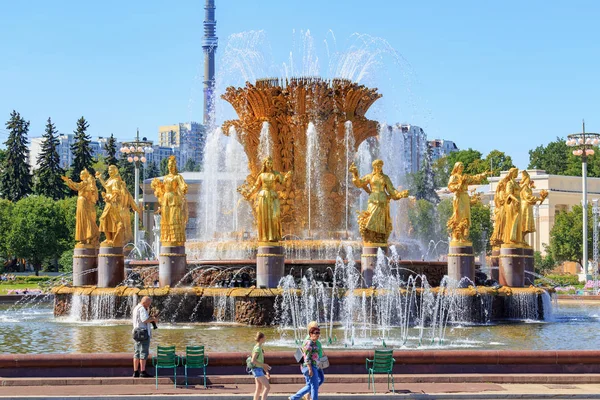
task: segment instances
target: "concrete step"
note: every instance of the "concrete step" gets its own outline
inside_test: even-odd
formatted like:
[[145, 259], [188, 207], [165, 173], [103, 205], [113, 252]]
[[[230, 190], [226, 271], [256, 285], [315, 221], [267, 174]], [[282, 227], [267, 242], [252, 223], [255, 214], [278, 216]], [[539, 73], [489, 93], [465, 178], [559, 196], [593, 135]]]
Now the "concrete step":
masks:
[[[395, 374], [394, 379], [396, 384], [429, 383], [491, 383], [504, 384], [508, 383], [519, 384], [591, 384], [600, 383], [600, 374], [430, 374], [401, 375]], [[0, 386], [74, 386], [97, 385], [155, 385], [155, 378], [114, 377], [93, 377], [87, 378], [75, 377], [73, 378], [0, 378]], [[254, 384], [254, 378], [250, 375], [234, 375], [216, 376], [207, 376], [207, 385], [231, 385]], [[353, 375], [326, 374], [326, 384], [368, 383], [367, 374]], [[270, 382], [274, 384], [304, 384], [304, 377], [299, 373], [295, 375], [272, 375]], [[193, 385], [203, 385], [203, 376], [194, 375], [188, 377], [188, 384]], [[159, 375], [159, 385], [173, 385], [173, 376]], [[376, 375], [375, 379], [377, 383], [387, 383], [387, 375]], [[177, 385], [184, 385], [185, 381], [184, 376], [177, 376]]]

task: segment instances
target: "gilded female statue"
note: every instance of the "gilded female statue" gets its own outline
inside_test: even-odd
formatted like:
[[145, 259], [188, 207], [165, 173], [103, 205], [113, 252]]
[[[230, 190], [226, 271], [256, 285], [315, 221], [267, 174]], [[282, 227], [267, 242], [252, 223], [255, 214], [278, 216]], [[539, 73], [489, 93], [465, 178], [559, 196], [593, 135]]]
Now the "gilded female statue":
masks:
[[523, 241], [521, 219], [521, 210], [520, 187], [516, 180], [518, 173], [518, 168], [511, 168], [508, 173], [507, 178], [507, 182], [505, 192], [505, 203], [504, 208], [505, 218], [505, 222], [503, 230], [503, 245], [521, 245]]
[[75, 241], [78, 241], [76, 247], [94, 247], [98, 245], [99, 237], [99, 231], [96, 222], [96, 214], [95, 205], [98, 199], [98, 192], [95, 181], [87, 169], [83, 169], [80, 174], [81, 182], [77, 183], [73, 181], [65, 176], [60, 177], [70, 189], [78, 191], [76, 214]]
[[188, 218], [187, 209], [186, 195], [188, 187], [182, 176], [178, 174], [175, 156], [170, 156], [168, 162], [168, 166], [169, 174], [164, 177], [162, 182], [158, 177], [153, 180], [151, 185], [158, 200], [160, 207], [160, 241], [163, 246], [183, 246], [186, 240], [185, 231]]
[[105, 181], [100, 172], [96, 172], [96, 177], [100, 182], [104, 188], [103, 197], [105, 201], [105, 207], [100, 219], [100, 224], [99, 231], [105, 233], [106, 238], [101, 244], [108, 247], [120, 247], [124, 245], [124, 234], [123, 230], [124, 226], [123, 218], [121, 213], [123, 197], [124, 193], [123, 188], [124, 183], [120, 176], [118, 169], [115, 165], [110, 165], [108, 169], [109, 179]]
[[273, 170], [273, 161], [271, 157], [267, 157], [263, 159], [261, 170], [253, 187], [248, 189], [243, 186], [239, 187], [238, 190], [246, 200], [250, 201], [253, 195], [258, 192], [255, 204], [256, 220], [258, 231], [258, 242], [276, 242], [280, 241], [282, 236], [281, 215], [279, 196], [275, 189], [277, 183], [289, 185], [292, 172], [290, 171], [283, 175], [280, 172]]
[[122, 194], [119, 198], [121, 203], [120, 206], [121, 220], [123, 223], [123, 242], [128, 243], [133, 241], [133, 235], [131, 221], [131, 215], [130, 213], [132, 210], [138, 213], [138, 215], [141, 215], [141, 211], [135, 201], [135, 200], [127, 188], [127, 185], [125, 181], [121, 180], [121, 190]]
[[468, 239], [471, 222], [471, 200], [468, 191], [468, 186], [472, 184], [478, 184], [488, 176], [490, 172], [486, 172], [475, 175], [469, 175], [464, 173], [464, 166], [462, 162], [456, 162], [451, 173], [448, 185], [448, 189], [454, 193], [453, 202], [453, 213], [447, 224], [449, 230], [451, 234], [452, 245], [471, 245]]
[[358, 169], [353, 162], [349, 169], [352, 174], [352, 181], [355, 186], [364, 190], [369, 194], [367, 210], [359, 213], [358, 219], [359, 229], [364, 242], [386, 244], [393, 228], [390, 212], [390, 199], [397, 200], [408, 197], [408, 190], [399, 191], [394, 188], [390, 179], [387, 175], [382, 172], [383, 161], [378, 159], [372, 162], [373, 172], [360, 178], [358, 174]]
[[492, 235], [490, 239], [490, 243], [494, 246], [498, 247], [502, 244], [503, 240], [503, 229], [505, 222], [505, 212], [504, 208], [505, 200], [505, 192], [507, 179], [508, 175], [499, 181], [495, 191], [494, 200], [494, 214], [493, 219], [494, 223], [494, 227]]
[[536, 231], [533, 213], [533, 207], [536, 203], [540, 203], [544, 201], [548, 194], [547, 190], [541, 190], [539, 197], [533, 195], [532, 188], [534, 188], [534, 182], [532, 181], [528, 172], [524, 170], [521, 172], [522, 178], [520, 184], [521, 214], [521, 232], [523, 237], [522, 242], [526, 244], [525, 235]]

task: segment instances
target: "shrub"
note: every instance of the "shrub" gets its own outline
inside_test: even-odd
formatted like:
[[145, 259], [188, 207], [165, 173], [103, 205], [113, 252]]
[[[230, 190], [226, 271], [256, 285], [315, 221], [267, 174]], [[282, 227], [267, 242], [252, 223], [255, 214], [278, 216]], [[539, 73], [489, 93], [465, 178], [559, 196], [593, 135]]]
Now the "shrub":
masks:
[[551, 283], [559, 286], [563, 286], [578, 285], [579, 283], [579, 279], [577, 275], [573, 275], [567, 274], [563, 275], [553, 274], [545, 275], [545, 279], [535, 279], [535, 283], [547, 284]]
[[70, 249], [63, 252], [59, 260], [59, 268], [60, 272], [72, 272], [73, 264], [73, 253], [74, 253], [72, 249]]

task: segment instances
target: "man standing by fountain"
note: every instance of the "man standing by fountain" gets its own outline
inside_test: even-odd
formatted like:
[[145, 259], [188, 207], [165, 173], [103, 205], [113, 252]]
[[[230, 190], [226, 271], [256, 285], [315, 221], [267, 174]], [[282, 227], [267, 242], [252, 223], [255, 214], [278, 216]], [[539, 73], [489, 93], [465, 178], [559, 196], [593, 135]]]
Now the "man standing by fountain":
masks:
[[132, 310], [132, 319], [133, 327], [132, 332], [135, 342], [134, 347], [133, 368], [134, 372], [133, 377], [153, 377], [146, 372], [146, 364], [149, 353], [151, 334], [150, 324], [159, 321], [154, 317], [150, 317], [149, 310], [152, 301], [150, 297], [144, 296], [136, 307]]

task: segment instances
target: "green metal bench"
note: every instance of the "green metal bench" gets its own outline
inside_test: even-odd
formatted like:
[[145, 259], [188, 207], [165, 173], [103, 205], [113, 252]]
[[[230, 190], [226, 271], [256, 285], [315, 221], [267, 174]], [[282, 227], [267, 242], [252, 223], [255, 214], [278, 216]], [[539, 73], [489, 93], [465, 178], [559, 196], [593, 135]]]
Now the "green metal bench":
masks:
[[375, 386], [375, 374], [380, 373], [387, 373], [388, 377], [387, 380], [388, 386], [388, 390], [390, 390], [390, 380], [391, 378], [392, 393], [395, 393], [393, 372], [393, 368], [395, 361], [393, 357], [393, 350], [375, 350], [374, 360], [366, 359], [366, 367], [369, 377], [369, 389], [372, 383], [374, 395], [376, 393]]
[[209, 360], [207, 355], [205, 355], [204, 346], [187, 346], [184, 366], [186, 385], [187, 388], [188, 384], [188, 368], [199, 368], [203, 369], [204, 383], [204, 387], [207, 388], [206, 377], [206, 369]]
[[179, 358], [176, 354], [176, 346], [157, 346], [157, 355], [153, 357], [153, 363], [155, 370], [156, 387], [158, 390], [158, 370], [166, 368], [172, 368], [174, 373], [174, 385], [176, 389], [178, 383], [176, 382], [177, 376], [176, 374], [179, 363]]

